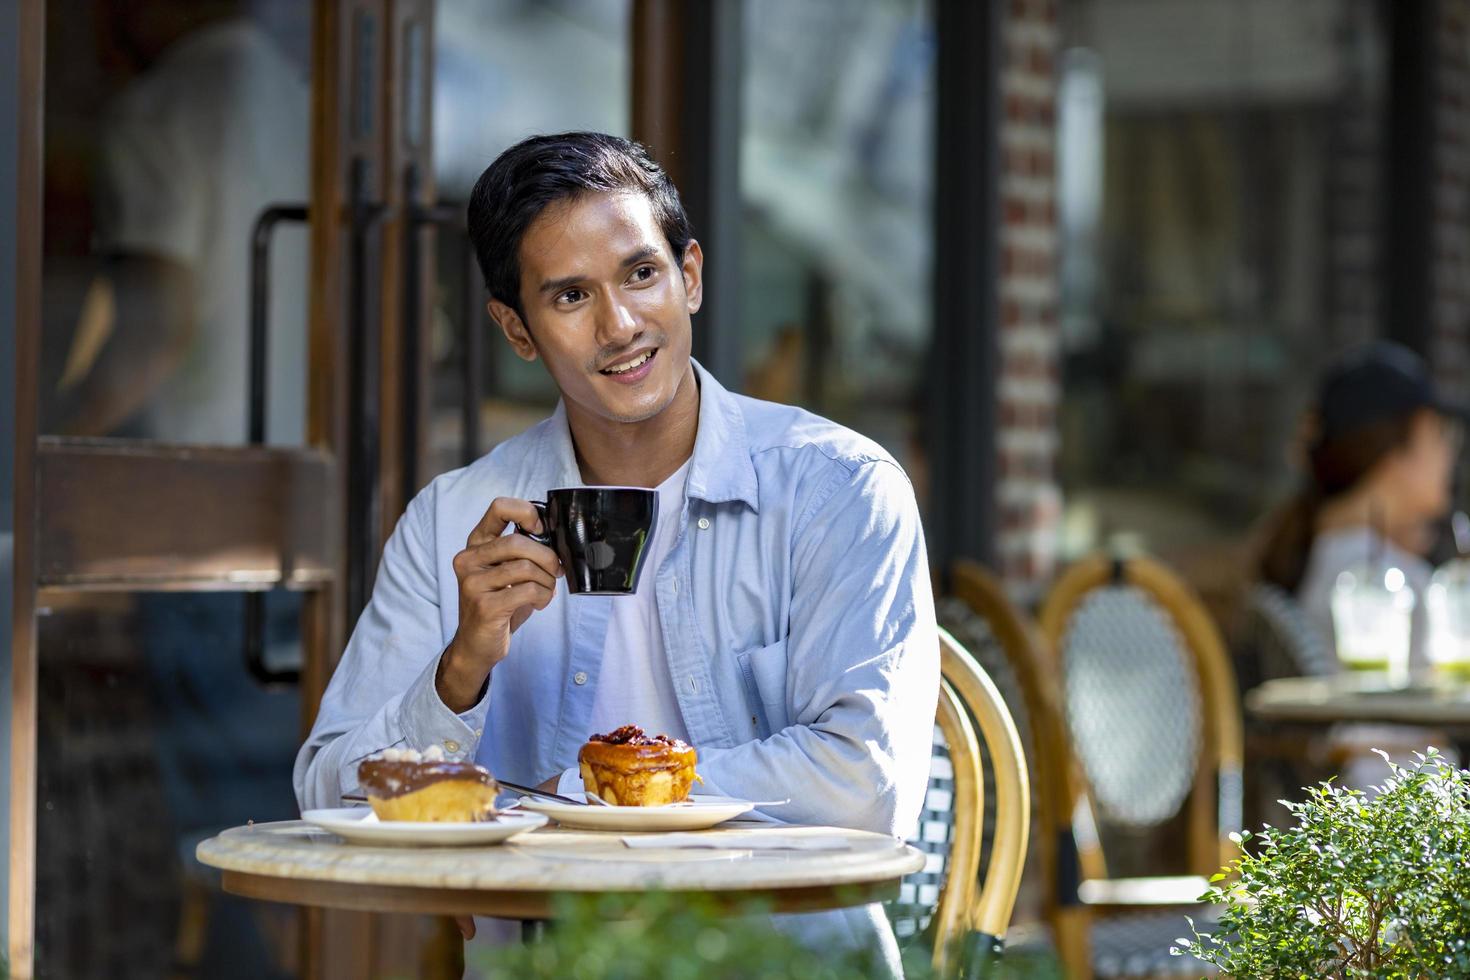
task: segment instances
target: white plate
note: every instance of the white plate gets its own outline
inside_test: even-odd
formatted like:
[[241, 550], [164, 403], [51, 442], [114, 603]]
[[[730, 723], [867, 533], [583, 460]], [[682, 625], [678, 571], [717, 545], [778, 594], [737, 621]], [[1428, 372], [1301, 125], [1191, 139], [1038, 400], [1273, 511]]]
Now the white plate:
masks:
[[[583, 829], [626, 831], [665, 831], [706, 829], [750, 811], [755, 806], [751, 802], [726, 797], [695, 794], [683, 802], [656, 807], [585, 805], [567, 804], [525, 797], [518, 802], [521, 808], [554, 818], [564, 826]], [[583, 794], [570, 794], [573, 799], [580, 798]]]
[[493, 820], [475, 823], [450, 823], [379, 821], [369, 806], [344, 808], [307, 810], [302, 815], [303, 820], [353, 842], [366, 844], [420, 846], [480, 845], [497, 843], [547, 824], [547, 817], [537, 813], [501, 812]]

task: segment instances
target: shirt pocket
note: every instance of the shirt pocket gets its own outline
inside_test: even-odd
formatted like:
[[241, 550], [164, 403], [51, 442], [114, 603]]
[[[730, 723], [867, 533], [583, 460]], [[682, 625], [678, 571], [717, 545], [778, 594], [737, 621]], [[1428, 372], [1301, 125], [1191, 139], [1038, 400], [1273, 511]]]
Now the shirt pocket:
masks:
[[765, 738], [788, 727], [790, 720], [787, 708], [786, 686], [787, 666], [787, 638], [783, 637], [775, 643], [738, 653], [736, 657], [742, 674], [748, 702], [755, 720], [758, 738]]

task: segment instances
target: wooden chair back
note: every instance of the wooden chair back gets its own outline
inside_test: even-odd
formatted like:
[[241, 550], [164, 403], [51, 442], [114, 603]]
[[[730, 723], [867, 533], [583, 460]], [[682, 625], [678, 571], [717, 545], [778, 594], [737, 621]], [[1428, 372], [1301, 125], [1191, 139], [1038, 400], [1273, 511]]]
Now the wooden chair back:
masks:
[[[1061, 681], [1062, 711], [1087, 795], [1101, 819], [1130, 828], [1151, 828], [1186, 813], [1187, 868], [1192, 874], [1210, 876], [1236, 853], [1229, 835], [1241, 827], [1242, 724], [1233, 670], [1217, 628], [1194, 593], [1166, 567], [1146, 558], [1114, 559], [1098, 556], [1076, 563], [1059, 578], [1046, 598], [1040, 615], [1041, 629]], [[1078, 841], [1087, 877], [1101, 877], [1101, 853], [1090, 853], [1089, 841]]]
[[[917, 837], [909, 842], [931, 856], [924, 869], [904, 878], [898, 900], [889, 904], [889, 916], [901, 941], [922, 933], [933, 940], [933, 963], [940, 976], [953, 974], [967, 954], [991, 955], [999, 951], [1010, 920], [1025, 858], [1028, 829], [1029, 787], [1018, 734], [998, 690], [970, 655], [946, 631], [940, 630], [941, 677], [929, 787]], [[995, 798], [987, 812], [987, 764]], [[991, 840], [982, 878], [982, 838]], [[985, 833], [986, 812], [993, 813], [993, 826]]]
[[[983, 820], [977, 820], [974, 832], [975, 861], [962, 875], [957, 864], [952, 902], [961, 911], [955, 920], [963, 926], [965, 942], [982, 957], [998, 955], [1011, 920], [1024, 869], [1030, 826], [1031, 803], [1027, 767], [1017, 728], [998, 689], [973, 658], [947, 631], [940, 630], [941, 673], [944, 687], [953, 693], [967, 716], [972, 719], [995, 792], [991, 828], [984, 834]], [[984, 797], [985, 774], [978, 751], [972, 764], [973, 781], [978, 791], [974, 800], [982, 814], [987, 813]], [[944, 969], [944, 955], [952, 955], [957, 937], [951, 933], [936, 944], [936, 966]], [[982, 835], [989, 839], [981, 876], [980, 845]], [[951, 912], [941, 899], [940, 919]]]

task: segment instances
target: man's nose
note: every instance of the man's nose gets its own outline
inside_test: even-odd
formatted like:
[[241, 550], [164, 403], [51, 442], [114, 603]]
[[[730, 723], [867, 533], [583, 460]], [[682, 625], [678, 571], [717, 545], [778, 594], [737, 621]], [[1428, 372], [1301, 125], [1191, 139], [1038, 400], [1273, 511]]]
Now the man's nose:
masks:
[[616, 349], [629, 343], [639, 332], [638, 322], [628, 305], [615, 298], [603, 305], [598, 318], [598, 341], [602, 347]]

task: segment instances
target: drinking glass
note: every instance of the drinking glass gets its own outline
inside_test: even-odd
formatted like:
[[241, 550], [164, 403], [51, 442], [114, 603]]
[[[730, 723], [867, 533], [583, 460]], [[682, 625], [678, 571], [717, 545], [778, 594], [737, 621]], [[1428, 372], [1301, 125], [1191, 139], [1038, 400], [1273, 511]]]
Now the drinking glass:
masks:
[[1395, 567], [1377, 568], [1364, 566], [1339, 573], [1332, 593], [1331, 606], [1338, 658], [1346, 667], [1358, 670], [1383, 670], [1391, 687], [1406, 687], [1409, 682], [1409, 657], [1412, 613], [1417, 599], [1402, 570]]
[[1437, 671], [1463, 679], [1470, 679], [1470, 560], [1456, 558], [1436, 570], [1427, 589], [1426, 605], [1429, 633], [1427, 651], [1429, 659]]

